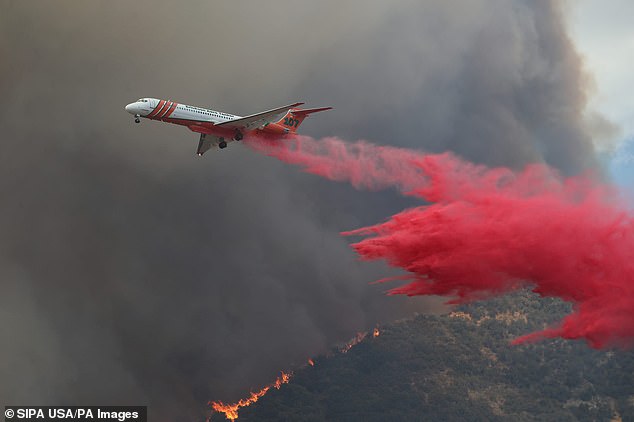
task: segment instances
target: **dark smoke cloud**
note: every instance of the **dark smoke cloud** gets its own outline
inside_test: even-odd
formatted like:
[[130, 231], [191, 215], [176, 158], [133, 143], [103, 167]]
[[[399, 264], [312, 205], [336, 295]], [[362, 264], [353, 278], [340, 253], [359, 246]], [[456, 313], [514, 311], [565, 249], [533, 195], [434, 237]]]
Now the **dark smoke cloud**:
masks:
[[515, 166], [542, 160], [568, 173], [597, 168], [591, 142], [583, 128], [584, 86], [579, 60], [568, 39], [556, 3], [488, 1], [419, 3], [414, 1], [364, 3], [323, 1], [310, 4], [279, 0], [263, 4], [218, 2], [23, 2], [3, 0], [0, 18], [0, 187], [2, 202], [0, 210], [0, 334], [5, 341], [0, 357], [0, 395], [6, 403], [145, 403], [152, 406], [153, 420], [193, 420], [207, 399], [235, 399], [249, 388], [269, 382], [277, 372], [377, 323], [439, 307], [433, 303], [382, 297], [382, 287], [366, 283], [382, 276], [386, 269], [359, 263], [338, 232], [376, 222], [412, 203], [391, 193], [362, 193], [306, 175], [237, 145], [199, 160], [194, 155], [196, 136], [184, 129], [146, 122], [136, 127], [122, 106], [141, 96], [163, 97], [244, 114], [297, 100], [336, 107], [335, 111], [309, 119], [301, 130], [317, 136], [333, 134], [437, 151], [449, 149], [478, 162]]

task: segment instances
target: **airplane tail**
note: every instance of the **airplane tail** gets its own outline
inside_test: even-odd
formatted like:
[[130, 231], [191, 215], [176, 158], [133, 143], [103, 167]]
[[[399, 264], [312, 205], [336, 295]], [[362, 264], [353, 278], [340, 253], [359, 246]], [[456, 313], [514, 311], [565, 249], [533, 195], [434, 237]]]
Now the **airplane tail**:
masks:
[[283, 126], [283, 127], [288, 128], [290, 133], [295, 133], [300, 125], [306, 117], [310, 114], [314, 113], [329, 110], [333, 107], [321, 107], [323, 108], [303, 109], [291, 109], [276, 123]]

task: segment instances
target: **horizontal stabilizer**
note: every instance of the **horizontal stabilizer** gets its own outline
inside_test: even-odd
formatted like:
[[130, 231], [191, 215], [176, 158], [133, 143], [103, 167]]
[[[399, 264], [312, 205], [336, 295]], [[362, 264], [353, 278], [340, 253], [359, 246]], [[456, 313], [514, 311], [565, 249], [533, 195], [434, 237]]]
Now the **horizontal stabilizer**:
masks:
[[283, 126], [288, 133], [296, 133], [298, 127], [305, 119], [309, 115], [313, 113], [324, 111], [332, 109], [332, 107], [320, 107], [322, 108], [303, 109], [293, 108], [288, 111], [286, 115], [276, 122], [279, 125]]
[[334, 107], [320, 107], [322, 108], [302, 109], [297, 109], [293, 110], [294, 115], [295, 114], [304, 114], [306, 115], [318, 112], [329, 110], [330, 110]]

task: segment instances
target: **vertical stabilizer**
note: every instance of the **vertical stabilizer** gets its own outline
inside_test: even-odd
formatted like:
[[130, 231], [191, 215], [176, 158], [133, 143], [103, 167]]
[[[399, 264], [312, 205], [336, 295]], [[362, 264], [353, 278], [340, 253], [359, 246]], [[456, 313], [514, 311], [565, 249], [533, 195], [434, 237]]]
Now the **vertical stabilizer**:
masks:
[[295, 133], [300, 125], [306, 117], [310, 114], [314, 113], [329, 110], [333, 107], [321, 107], [323, 108], [303, 109], [291, 109], [276, 123], [286, 128], [288, 128], [290, 133]]

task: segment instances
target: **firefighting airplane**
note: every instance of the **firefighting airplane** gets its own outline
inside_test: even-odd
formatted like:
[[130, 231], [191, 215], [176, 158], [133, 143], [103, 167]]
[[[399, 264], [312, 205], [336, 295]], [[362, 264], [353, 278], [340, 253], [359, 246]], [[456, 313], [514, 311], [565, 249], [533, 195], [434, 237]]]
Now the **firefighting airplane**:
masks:
[[[126, 111], [134, 115], [136, 123], [140, 123], [140, 117], [186, 126], [192, 131], [201, 134], [197, 150], [197, 155], [201, 156], [212, 147], [216, 146], [221, 149], [225, 148], [228, 142], [242, 140], [246, 134], [271, 135], [281, 137], [288, 134], [294, 134], [301, 123], [309, 114], [332, 109], [332, 107], [327, 107], [308, 109], [302, 109], [296, 108], [305, 103], [300, 102], [243, 117], [226, 113], [178, 103], [170, 100], [162, 100], [151, 98], [142, 98], [124, 107]], [[281, 113], [285, 113], [282, 118], [276, 119]]]

